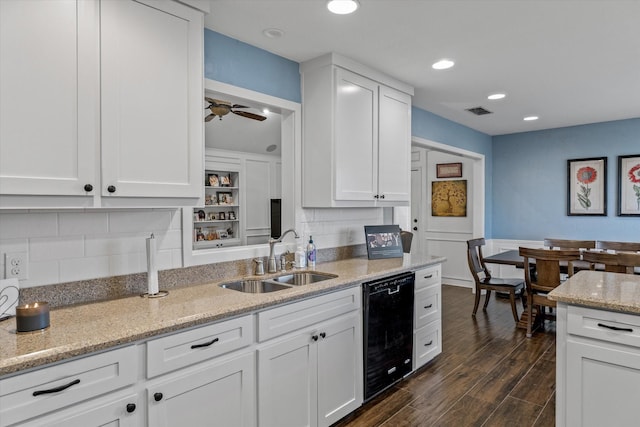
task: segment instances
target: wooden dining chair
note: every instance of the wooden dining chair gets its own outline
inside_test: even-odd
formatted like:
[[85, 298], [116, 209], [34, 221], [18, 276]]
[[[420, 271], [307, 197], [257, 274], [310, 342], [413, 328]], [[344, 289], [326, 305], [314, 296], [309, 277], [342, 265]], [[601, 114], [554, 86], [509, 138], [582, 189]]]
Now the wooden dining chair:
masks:
[[619, 252], [621, 251], [628, 252], [640, 252], [640, 242], [629, 242], [607, 241], [602, 241], [598, 240], [596, 243], [596, 249]]
[[[536, 323], [543, 321], [546, 316], [544, 307], [556, 307], [555, 301], [549, 300], [547, 294], [561, 283], [561, 262], [567, 262], [567, 271], [569, 276], [573, 275], [573, 263], [580, 259], [580, 251], [576, 249], [563, 250], [537, 249], [519, 247], [519, 254], [523, 257], [524, 263], [525, 279], [527, 298], [526, 310], [528, 315], [526, 337], [532, 337], [532, 327], [534, 322], [533, 315], [533, 306], [537, 307]], [[535, 269], [532, 271], [531, 267], [535, 261]]]
[[590, 262], [591, 270], [595, 270], [597, 265], [604, 265], [604, 271], [609, 272], [626, 273], [633, 274], [635, 267], [640, 267], [640, 253], [626, 252], [620, 252], [612, 253], [592, 251], [586, 251], [582, 253], [582, 261]]
[[519, 292], [524, 306], [524, 280], [516, 278], [508, 278], [504, 279], [492, 277], [484, 261], [482, 253], [482, 248], [485, 244], [485, 238], [472, 239], [467, 241], [468, 254], [468, 264], [475, 283], [475, 301], [472, 315], [475, 316], [478, 308], [482, 290], [486, 291], [485, 301], [482, 311], [486, 311], [490, 298], [492, 290], [509, 293], [509, 297], [513, 316], [516, 323], [519, 321], [515, 300], [517, 291]]
[[544, 246], [550, 249], [564, 249], [568, 250], [573, 249], [594, 249], [596, 246], [596, 241], [592, 240], [570, 240], [562, 239], [544, 238]]

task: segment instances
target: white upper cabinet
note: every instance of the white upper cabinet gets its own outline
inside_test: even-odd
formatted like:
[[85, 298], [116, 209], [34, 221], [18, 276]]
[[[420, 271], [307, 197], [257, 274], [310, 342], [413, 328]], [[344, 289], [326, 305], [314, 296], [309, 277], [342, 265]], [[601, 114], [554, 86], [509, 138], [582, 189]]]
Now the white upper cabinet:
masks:
[[0, 207], [146, 206], [196, 204], [201, 197], [203, 182], [203, 16], [201, 12], [174, 1], [132, 1], [63, 0], [52, 2], [28, 2], [10, 0], [0, 2], [1, 29], [0, 46], [0, 82], [2, 93], [0, 108]]
[[384, 75], [336, 54], [329, 54], [301, 65], [303, 94], [303, 207], [352, 207], [409, 205], [410, 197], [411, 96], [413, 88]]

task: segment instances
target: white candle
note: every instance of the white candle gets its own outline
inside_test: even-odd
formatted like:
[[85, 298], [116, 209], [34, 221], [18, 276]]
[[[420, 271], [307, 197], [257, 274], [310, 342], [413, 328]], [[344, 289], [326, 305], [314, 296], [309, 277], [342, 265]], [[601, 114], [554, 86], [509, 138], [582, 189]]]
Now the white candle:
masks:
[[159, 290], [158, 283], [158, 278], [156, 262], [156, 242], [155, 238], [153, 234], [151, 234], [151, 237], [146, 239], [147, 263], [147, 271], [148, 293], [150, 295], [154, 295], [158, 294]]

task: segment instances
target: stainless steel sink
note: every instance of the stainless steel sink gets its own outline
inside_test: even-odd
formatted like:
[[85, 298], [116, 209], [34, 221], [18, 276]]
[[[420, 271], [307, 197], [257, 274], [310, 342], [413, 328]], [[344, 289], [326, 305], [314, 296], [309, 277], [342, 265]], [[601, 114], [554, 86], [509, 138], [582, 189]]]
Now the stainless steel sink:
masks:
[[220, 284], [219, 287], [246, 293], [268, 293], [291, 288], [291, 286], [273, 281], [251, 280], [242, 280], [233, 282]]
[[326, 273], [310, 272], [294, 272], [294, 273], [283, 275], [270, 280], [277, 282], [295, 286], [306, 285], [322, 281], [332, 279], [339, 276], [331, 274]]

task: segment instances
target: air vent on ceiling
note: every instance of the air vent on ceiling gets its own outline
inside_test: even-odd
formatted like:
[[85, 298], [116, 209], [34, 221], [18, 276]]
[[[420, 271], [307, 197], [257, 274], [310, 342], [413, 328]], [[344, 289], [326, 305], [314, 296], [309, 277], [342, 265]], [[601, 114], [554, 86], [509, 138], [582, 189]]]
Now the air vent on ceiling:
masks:
[[492, 112], [480, 106], [476, 107], [466, 109], [466, 111], [468, 111], [474, 114], [479, 116], [488, 114], [492, 114]]

